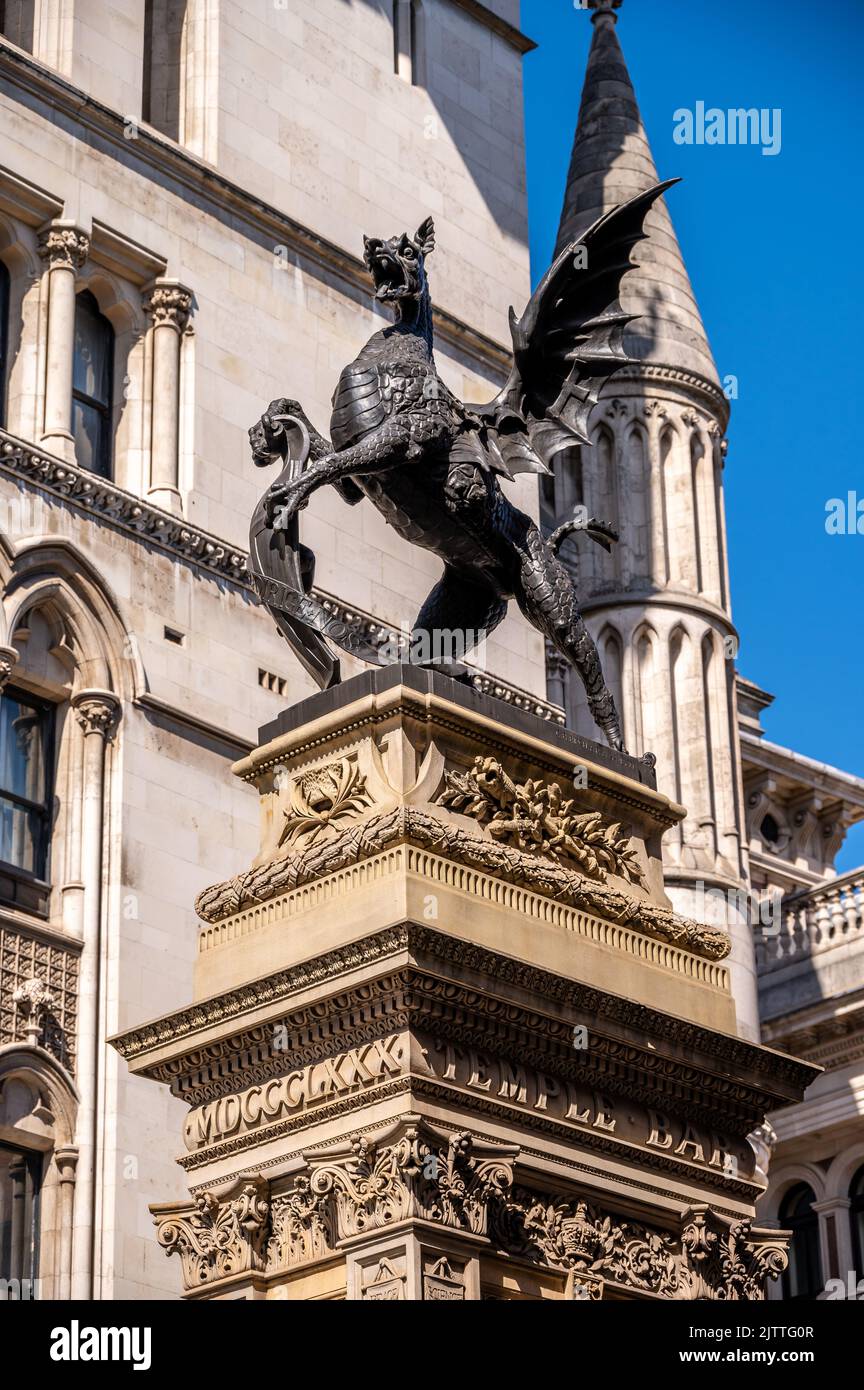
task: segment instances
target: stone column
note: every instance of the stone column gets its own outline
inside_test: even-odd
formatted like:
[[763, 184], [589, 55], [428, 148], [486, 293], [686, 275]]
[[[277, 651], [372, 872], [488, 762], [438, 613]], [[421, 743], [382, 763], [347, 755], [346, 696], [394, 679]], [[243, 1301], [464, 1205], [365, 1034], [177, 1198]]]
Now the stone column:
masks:
[[61, 1301], [69, 1301], [71, 1293], [72, 1240], [75, 1182], [78, 1153], [74, 1146], [65, 1146], [56, 1150], [54, 1156], [58, 1173], [59, 1185], [59, 1198], [58, 1207], [59, 1217], [58, 1252], [55, 1267], [55, 1283], [56, 1297]]
[[40, 441], [53, 452], [74, 463], [74, 440], [71, 429], [75, 312], [75, 275], [88, 257], [90, 244], [88, 235], [72, 224], [56, 221], [42, 228], [39, 237], [39, 252], [48, 269], [48, 315], [44, 415], [44, 426]]
[[179, 481], [180, 348], [182, 334], [187, 324], [192, 302], [192, 293], [177, 281], [161, 279], [153, 282], [145, 299], [145, 307], [152, 320], [153, 363], [150, 455], [151, 461], [148, 495], [160, 506], [178, 515], [182, 510]]
[[813, 1209], [819, 1216], [820, 1250], [824, 1280], [839, 1278], [846, 1285], [850, 1273], [854, 1268], [854, 1256], [850, 1229], [849, 1212], [852, 1200], [846, 1195], [832, 1197], [813, 1204]]
[[101, 970], [102, 862], [106, 745], [113, 738], [120, 707], [118, 697], [108, 690], [85, 689], [74, 694], [71, 702], [84, 735], [82, 802], [81, 868], [84, 887], [83, 918], [83, 947], [80, 968], [78, 1025], [79, 1046], [77, 1082], [81, 1098], [77, 1124], [78, 1173], [75, 1187], [72, 1250], [71, 1297], [76, 1300], [93, 1298], [94, 1207], [98, 1120], [97, 1101], [101, 1055], [106, 1041], [98, 1035], [102, 988]]
[[12, 1160], [8, 1168], [11, 1190], [10, 1256], [9, 1279], [21, 1281], [25, 1276], [25, 1263], [24, 1254], [27, 1235], [25, 1223], [25, 1214], [27, 1173], [26, 1160], [20, 1155]]

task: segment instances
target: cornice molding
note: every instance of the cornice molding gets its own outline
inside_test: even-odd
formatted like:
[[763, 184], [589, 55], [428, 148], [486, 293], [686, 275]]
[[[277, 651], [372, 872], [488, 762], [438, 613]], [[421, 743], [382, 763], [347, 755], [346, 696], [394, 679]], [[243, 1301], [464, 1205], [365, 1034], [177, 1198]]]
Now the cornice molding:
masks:
[[537, 43], [529, 37], [478, 0], [449, 0], [450, 4], [466, 13], [484, 27], [504, 40], [522, 56], [537, 49]]
[[[0, 88], [17, 100], [20, 93], [46, 106], [54, 123], [58, 114], [79, 127], [91, 144], [104, 143], [110, 153], [122, 150], [124, 167], [134, 163], [147, 178], [158, 172], [163, 183], [171, 178], [180, 196], [192, 196], [198, 211], [228, 222], [236, 230], [271, 246], [283, 245], [306, 259], [312, 268], [328, 272], [365, 298], [369, 297], [368, 273], [362, 261], [222, 175], [214, 168], [144, 123], [138, 126], [135, 141], [128, 139], [128, 118], [84, 92], [30, 56], [0, 41]], [[505, 377], [511, 365], [511, 350], [440, 307], [435, 312], [435, 331], [442, 344], [474, 359], [491, 375]]]
[[[753, 1084], [760, 1085], [763, 1075], [771, 1084], [771, 1096], [787, 1099], [814, 1079], [814, 1068], [795, 1058], [772, 1052], [731, 1034], [720, 1033], [619, 996], [552, 974], [542, 968], [408, 921], [260, 979], [126, 1031], [109, 1040], [125, 1060], [138, 1063], [135, 1070], [144, 1072], [146, 1055], [186, 1041], [190, 1050], [206, 1045], [208, 1029], [235, 1024], [238, 1033], [260, 1021], [249, 1017], [268, 1009], [268, 1018], [277, 1018], [299, 992], [325, 982], [335, 983], [341, 975], [407, 954], [477, 973], [480, 977], [533, 992], [573, 1010], [579, 1018], [592, 1013], [626, 1028], [635, 1036], [658, 1038], [676, 1045], [691, 1068], [698, 1054], [711, 1059], [712, 1071], [721, 1064], [738, 1072], [749, 1072]], [[154, 1057], [152, 1067], [160, 1066], [165, 1059]]]
[[54, 197], [8, 169], [0, 166], [0, 209], [28, 225], [35, 228], [60, 217], [63, 211], [63, 200]]
[[700, 374], [684, 368], [657, 362], [640, 361], [631, 363], [615, 372], [601, 396], [601, 404], [611, 397], [628, 394], [620, 389], [627, 382], [633, 383], [641, 393], [641, 388], [646, 381], [652, 383], [655, 390], [658, 383], [698, 396], [718, 420], [724, 432], [728, 424], [730, 415], [730, 402], [718, 385]]

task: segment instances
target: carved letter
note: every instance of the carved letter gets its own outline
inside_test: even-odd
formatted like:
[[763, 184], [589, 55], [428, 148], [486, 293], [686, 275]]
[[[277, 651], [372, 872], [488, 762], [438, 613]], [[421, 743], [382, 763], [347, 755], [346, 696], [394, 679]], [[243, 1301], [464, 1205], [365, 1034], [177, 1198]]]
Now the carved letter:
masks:
[[668, 1117], [649, 1108], [649, 1117], [652, 1128], [646, 1143], [651, 1146], [663, 1149], [671, 1148], [672, 1140], [671, 1127]]

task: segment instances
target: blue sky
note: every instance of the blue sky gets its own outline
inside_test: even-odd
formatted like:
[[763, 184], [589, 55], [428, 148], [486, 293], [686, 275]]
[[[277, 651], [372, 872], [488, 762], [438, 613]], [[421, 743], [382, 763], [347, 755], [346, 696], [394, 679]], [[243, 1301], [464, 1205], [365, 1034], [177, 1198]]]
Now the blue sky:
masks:
[[[761, 0], [755, 4], [718, 5], [690, 0], [622, 0], [617, 27], [661, 178], [682, 176], [668, 203], [721, 376], [739, 378], [729, 431], [726, 491], [734, 619], [742, 639], [738, 669], [778, 697], [763, 719], [768, 739], [864, 776], [862, 617], [864, 534], [827, 535], [826, 502], [853, 492], [864, 502], [859, 333], [856, 305], [864, 215], [861, 181], [864, 13], [861, 0], [836, 0], [824, 10], [800, 0]], [[532, 266], [535, 279], [546, 269], [554, 243], [592, 28], [589, 14], [567, 0], [522, 0], [522, 27], [540, 46], [525, 62]], [[775, 157], [749, 146], [675, 145], [673, 112], [700, 102], [717, 108], [781, 108], [782, 147]], [[864, 862], [864, 825], [852, 830], [837, 862], [841, 871]]]

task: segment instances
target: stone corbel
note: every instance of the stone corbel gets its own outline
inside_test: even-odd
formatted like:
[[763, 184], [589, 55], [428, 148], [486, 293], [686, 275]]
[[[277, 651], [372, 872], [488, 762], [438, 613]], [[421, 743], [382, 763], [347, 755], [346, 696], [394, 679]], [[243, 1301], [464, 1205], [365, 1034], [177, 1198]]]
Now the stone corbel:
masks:
[[200, 1193], [193, 1202], [150, 1206], [157, 1231], [157, 1241], [169, 1256], [177, 1252], [181, 1260], [184, 1288], [191, 1290], [230, 1276], [264, 1271], [270, 1212], [269, 1184], [259, 1175], [242, 1179], [220, 1198], [212, 1189]]
[[699, 1300], [745, 1301], [764, 1300], [767, 1281], [778, 1277], [788, 1266], [788, 1236], [781, 1231], [753, 1227], [749, 1221], [730, 1221], [722, 1218], [705, 1205], [689, 1209], [682, 1218], [681, 1249], [681, 1283], [678, 1297], [692, 1301]]
[[407, 1115], [377, 1135], [354, 1135], [350, 1142], [323, 1153], [319, 1150], [303, 1154], [311, 1171], [308, 1188], [310, 1196], [321, 1198], [330, 1206], [337, 1240], [345, 1240], [362, 1233], [385, 1230], [402, 1220], [417, 1219], [431, 1221], [478, 1236], [487, 1235], [491, 1207], [505, 1196], [512, 1185], [514, 1163], [520, 1149], [515, 1145], [486, 1143], [465, 1132], [449, 1134], [416, 1115]]
[[45, 1019], [54, 1010], [56, 1002], [54, 996], [44, 982], [35, 977], [26, 980], [13, 992], [13, 1001], [17, 1008], [19, 1017], [23, 1022], [23, 1041], [30, 1046], [37, 1046], [41, 1037]]
[[12, 676], [15, 668], [20, 658], [17, 649], [11, 646], [0, 646], [0, 693], [2, 693]]

